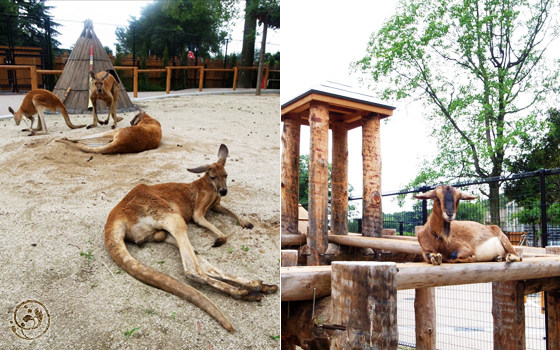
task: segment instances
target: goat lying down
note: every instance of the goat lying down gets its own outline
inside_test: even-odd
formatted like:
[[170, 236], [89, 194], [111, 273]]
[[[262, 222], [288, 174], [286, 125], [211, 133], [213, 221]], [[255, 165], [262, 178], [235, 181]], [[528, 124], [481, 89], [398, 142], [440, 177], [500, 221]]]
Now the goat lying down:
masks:
[[514, 262], [523, 260], [516, 253], [512, 245], [507, 237], [497, 225], [486, 226], [472, 221], [455, 221], [457, 210], [460, 200], [472, 200], [478, 198], [460, 191], [450, 186], [442, 185], [431, 191], [413, 197], [423, 200], [433, 199], [433, 210], [423, 228], [418, 234], [418, 240], [421, 247], [424, 259], [434, 265], [439, 265], [443, 262], [477, 262], [499, 261]]

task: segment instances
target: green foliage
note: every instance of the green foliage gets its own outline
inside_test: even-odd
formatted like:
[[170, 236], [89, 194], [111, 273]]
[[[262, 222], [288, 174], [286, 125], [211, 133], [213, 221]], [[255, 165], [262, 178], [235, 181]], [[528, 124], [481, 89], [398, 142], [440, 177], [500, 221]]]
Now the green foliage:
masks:
[[127, 327], [126, 331], [122, 331], [123, 335], [125, 335], [126, 339], [128, 339], [133, 333], [139, 329], [140, 329], [140, 327], [136, 327], [134, 328], [129, 331]]
[[91, 249], [87, 253], [85, 252], [80, 252], [80, 255], [85, 257], [87, 260], [88, 265], [95, 259]]
[[249, 249], [249, 247], [244, 245], [242, 245], [241, 248], [243, 251], [248, 251]]
[[[539, 118], [545, 106], [553, 104], [558, 83], [558, 67], [545, 58], [544, 54], [549, 43], [558, 36], [558, 5], [555, 1], [523, 0], [502, 1], [488, 0], [401, 0], [393, 17], [386, 21], [378, 32], [373, 34], [368, 45], [366, 57], [353, 64], [354, 70], [363, 73], [364, 81], [374, 86], [383, 98], [395, 100], [423, 100], [427, 118], [433, 129], [432, 136], [438, 143], [438, 156], [424, 164], [420, 173], [411, 183], [411, 187], [455, 180], [500, 176], [505, 169], [506, 154], [514, 153], [521, 139], [533, 137], [543, 130], [544, 125]], [[498, 191], [493, 191], [492, 198], [496, 201]]]
[[107, 46], [104, 46], [104, 50], [106, 51], [107, 55], [112, 55], [113, 53], [111, 49]]
[[122, 62], [124, 54], [123, 54], [121, 45], [117, 43], [115, 46], [116, 48], [116, 54], [115, 59], [114, 66], [122, 66], [123, 63]]

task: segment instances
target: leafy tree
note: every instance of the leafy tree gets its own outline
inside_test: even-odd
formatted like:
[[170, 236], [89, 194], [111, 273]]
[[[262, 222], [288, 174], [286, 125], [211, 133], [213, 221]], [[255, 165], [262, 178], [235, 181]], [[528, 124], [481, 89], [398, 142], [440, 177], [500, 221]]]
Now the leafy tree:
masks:
[[110, 50], [109, 46], [104, 46], [104, 50], [106, 51], [107, 55], [112, 55], [113, 53], [111, 49]]
[[[150, 85], [148, 73], [140, 73], [139, 80], [139, 89], [142, 91], [149, 91], [150, 89]], [[145, 70], [143, 69], [147, 69], [147, 57], [148, 55], [146, 43], [144, 42], [142, 46], [141, 54], [140, 69]]]
[[[558, 82], [558, 69], [547, 61], [544, 54], [550, 42], [558, 36], [558, 4], [552, 0], [510, 0], [506, 1], [486, 0], [401, 0], [395, 13], [369, 41], [366, 58], [354, 63], [354, 69], [365, 73], [366, 79], [380, 87], [383, 98], [404, 99], [419, 99], [424, 102], [427, 118], [433, 127], [432, 135], [438, 142], [439, 154], [431, 161], [424, 164], [419, 175], [411, 182], [411, 186], [465, 178], [483, 178], [501, 176], [505, 168], [506, 154], [515, 150], [520, 137], [530, 137], [544, 129], [538, 118], [546, 104], [552, 103]], [[489, 192], [485, 192], [491, 202], [491, 222], [499, 222], [498, 201], [500, 182], [489, 184]]]
[[[169, 51], [167, 47], [167, 45], [164, 50], [162, 62], [162, 67], [164, 70], [166, 66], [167, 67], [169, 63]], [[161, 73], [160, 77], [161, 81], [161, 85], [162, 87], [166, 87], [166, 73]]]
[[222, 1], [216, 0], [189, 0], [167, 1], [158, 0], [146, 5], [142, 10], [140, 18], [131, 17], [128, 28], [117, 28], [116, 32], [117, 40], [126, 52], [133, 52], [133, 32], [135, 31], [136, 43], [146, 42], [152, 53], [161, 58], [166, 47], [171, 48], [170, 55], [173, 57], [182, 52], [183, 48], [189, 45], [198, 43], [198, 56], [208, 58], [213, 53], [220, 52], [220, 45], [224, 40], [227, 33], [222, 29], [233, 14], [232, 5], [235, 0], [226, 0]]
[[114, 66], [122, 66], [122, 62], [124, 54], [123, 54], [121, 45], [117, 43], [115, 46], [116, 50], [116, 54], [115, 59]]

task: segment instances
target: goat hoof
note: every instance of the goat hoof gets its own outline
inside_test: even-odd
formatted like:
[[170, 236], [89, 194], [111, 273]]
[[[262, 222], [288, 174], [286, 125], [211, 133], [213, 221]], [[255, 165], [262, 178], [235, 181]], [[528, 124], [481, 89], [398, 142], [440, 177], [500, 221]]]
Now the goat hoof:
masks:
[[517, 262], [522, 261], [522, 258], [516, 255], [512, 254], [508, 254], [508, 255], [506, 259], [507, 262]]
[[431, 253], [433, 254], [430, 254], [430, 260], [433, 266], [434, 265], [441, 265], [442, 263], [442, 255], [439, 253], [435, 254]]
[[272, 285], [262, 284], [261, 292], [267, 294], [273, 294], [277, 292], [279, 288], [278, 287], [277, 285]]
[[499, 262], [503, 261], [503, 257], [499, 255], [500, 256], [496, 256], [494, 260], [494, 261]]
[[224, 237], [221, 237], [217, 238], [212, 246], [213, 247], [218, 247], [224, 244], [225, 242], [226, 244], [227, 239]]

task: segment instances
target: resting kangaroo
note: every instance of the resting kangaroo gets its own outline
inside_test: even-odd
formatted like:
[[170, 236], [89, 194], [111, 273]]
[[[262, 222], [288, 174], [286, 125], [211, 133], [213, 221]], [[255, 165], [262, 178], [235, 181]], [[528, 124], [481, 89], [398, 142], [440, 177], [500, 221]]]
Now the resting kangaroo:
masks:
[[[24, 131], [30, 131], [29, 136], [44, 134], [49, 134], [44, 116], [44, 110], [47, 109], [55, 113], [57, 108], [59, 110], [65, 120], [67, 126], [73, 129], [84, 127], [86, 125], [75, 125], [71, 122], [65, 106], [62, 102], [56, 95], [49, 91], [41, 89], [33, 90], [27, 93], [18, 111], [16, 112], [10, 107], [8, 108], [9, 112], [13, 114], [17, 127], [24, 117], [31, 121], [31, 125], [26, 129], [21, 130]], [[39, 114], [37, 128], [33, 129], [34, 117], [35, 114]]]
[[228, 148], [222, 144], [219, 149], [218, 162], [188, 170], [195, 173], [204, 173], [203, 177], [191, 183], [186, 184], [176, 183], [168, 183], [149, 186], [142, 184], [134, 187], [109, 214], [105, 228], [105, 245], [113, 260], [125, 271], [143, 282], [172, 293], [193, 303], [208, 313], [221, 323], [227, 330], [234, 332], [231, 324], [215, 304], [197, 290], [173, 278], [142, 264], [131, 256], [125, 244], [125, 240], [141, 245], [146, 242], [167, 242], [179, 248], [186, 277], [191, 280], [214, 287], [238, 299], [249, 300], [260, 300], [263, 294], [269, 294], [277, 292], [279, 286], [263, 284], [261, 280], [251, 280], [230, 275], [213, 266], [195, 252], [189, 240], [187, 232], [187, 223], [192, 220], [201, 226], [208, 228], [218, 236], [213, 246], [218, 246], [226, 242], [226, 237], [203, 217], [208, 209], [233, 217], [245, 228], [252, 228], [252, 225], [221, 205], [219, 199], [227, 194], [225, 163], [228, 155]]
[[499, 261], [513, 262], [522, 260], [516, 253], [510, 241], [497, 225], [486, 226], [474, 221], [456, 221], [455, 219], [460, 200], [472, 200], [478, 198], [462, 192], [450, 186], [442, 185], [431, 191], [413, 197], [423, 200], [433, 199], [433, 210], [426, 223], [418, 234], [418, 240], [425, 260], [439, 266], [443, 262], [452, 262]]
[[[108, 72], [100, 71], [97, 75], [90, 71], [90, 75], [93, 80], [89, 96], [92, 102], [93, 108], [93, 123], [86, 128], [96, 127], [98, 122], [103, 125], [107, 125], [111, 116], [113, 117], [114, 123], [111, 129], [115, 129], [117, 122], [122, 120], [122, 117], [117, 117], [116, 112], [119, 93], [119, 84], [113, 76]], [[106, 121], [102, 121], [98, 119], [96, 108], [96, 101], [99, 100], [104, 101], [109, 110]]]
[[[131, 120], [131, 126], [121, 129], [112, 130], [102, 133], [90, 135], [79, 139], [73, 139], [63, 138], [55, 141], [62, 142], [88, 153], [108, 154], [125, 153], [138, 153], [144, 151], [158, 148], [162, 137], [161, 124], [142, 110]], [[105, 145], [97, 147], [92, 147], [78, 142], [93, 139], [108, 139], [109, 143]]]

